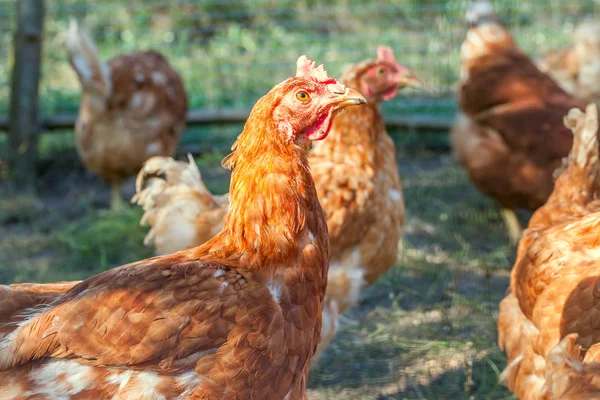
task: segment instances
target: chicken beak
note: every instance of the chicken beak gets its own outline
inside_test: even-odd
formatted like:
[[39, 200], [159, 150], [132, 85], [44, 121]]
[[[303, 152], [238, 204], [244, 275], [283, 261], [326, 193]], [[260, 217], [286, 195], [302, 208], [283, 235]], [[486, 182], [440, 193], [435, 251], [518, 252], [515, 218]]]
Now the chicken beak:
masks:
[[334, 92], [334, 96], [331, 102], [334, 111], [340, 110], [348, 106], [366, 104], [367, 102], [366, 98], [359, 92], [357, 90], [346, 87], [343, 87], [343, 91], [341, 90]]
[[399, 87], [423, 88], [424, 86], [420, 79], [415, 76], [415, 75], [409, 72], [408, 74], [405, 74], [399, 77], [398, 83]]

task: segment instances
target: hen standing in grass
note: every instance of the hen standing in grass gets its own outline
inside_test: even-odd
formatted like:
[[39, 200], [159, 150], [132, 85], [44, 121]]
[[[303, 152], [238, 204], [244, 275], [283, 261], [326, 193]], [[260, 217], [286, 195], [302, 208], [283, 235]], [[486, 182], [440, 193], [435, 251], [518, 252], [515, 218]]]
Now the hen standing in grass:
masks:
[[[368, 100], [367, 106], [349, 109], [340, 114], [333, 123], [330, 138], [314, 145], [309, 158], [311, 168], [321, 203], [327, 217], [332, 249], [332, 267], [330, 271], [322, 339], [318, 354], [324, 349], [337, 332], [337, 315], [356, 302], [361, 289], [374, 281], [396, 262], [404, 217], [404, 206], [393, 141], [386, 132], [378, 103], [394, 98], [399, 90], [406, 86], [420, 86], [417, 78], [397, 62], [390, 47], [379, 47], [378, 58], [359, 63], [348, 70], [341, 79], [342, 83], [363, 93]], [[145, 240], [146, 244], [154, 243], [159, 254], [172, 252], [203, 243], [218, 231], [228, 207], [227, 196], [213, 196], [205, 187], [193, 159], [188, 164], [163, 157], [155, 157], [147, 162], [138, 176], [136, 188], [138, 192], [132, 200], [142, 205], [145, 211], [142, 223], [149, 223], [151, 228]]]
[[[589, 105], [584, 115], [577, 109], [572, 109], [565, 121], [575, 134], [573, 148], [548, 201], [534, 213], [519, 245], [517, 258], [511, 274], [510, 292], [500, 305], [498, 328], [500, 347], [506, 351], [509, 362], [502, 376], [509, 387], [522, 399], [577, 399], [596, 398], [589, 392], [578, 392], [584, 387], [578, 385], [590, 377], [585, 374], [578, 350], [568, 333], [580, 334], [579, 342], [586, 350], [600, 341], [600, 331], [595, 327], [598, 316], [598, 271], [597, 250], [600, 203], [597, 196], [600, 192], [600, 169], [598, 141], [598, 117], [595, 105]], [[594, 360], [595, 353], [587, 353], [586, 360]]]
[[[303, 56], [298, 59], [297, 76], [279, 84], [257, 102], [224, 165], [233, 169], [230, 190], [230, 207], [221, 232], [202, 246], [166, 256], [152, 258], [112, 269], [81, 282], [61, 295], [62, 284], [48, 288], [56, 293], [53, 301], [32, 309], [24, 320], [15, 315], [17, 324], [3, 325], [0, 340], [0, 398], [48, 400], [58, 398], [110, 398], [131, 399], [181, 398], [204, 399], [303, 399], [309, 366], [320, 336], [321, 316], [327, 281], [329, 250], [326, 222], [308, 166], [308, 141], [325, 139], [330, 130], [335, 114], [344, 107], [366, 103], [365, 99], [357, 92], [328, 77], [324, 70]], [[3, 294], [18, 296], [25, 288], [4, 288]], [[37, 289], [24, 299], [28, 307]], [[18, 312], [19, 307], [9, 306], [12, 313]]]
[[583, 109], [585, 104], [566, 93], [549, 77], [537, 69], [533, 63], [515, 44], [510, 34], [497, 20], [489, 3], [480, 1], [473, 4], [466, 15], [471, 27], [461, 48], [462, 61], [458, 99], [461, 112], [451, 132], [452, 147], [459, 161], [465, 168], [478, 189], [497, 200], [501, 205], [512, 243], [517, 243], [522, 230], [514, 212], [516, 208], [536, 209], [545, 203], [553, 188], [553, 173], [572, 146], [572, 133], [562, 124], [562, 119], [572, 107]]
[[407, 69], [398, 63], [389, 47], [379, 46], [378, 57], [352, 66], [340, 79], [342, 83], [363, 93], [369, 102], [366, 106], [348, 110], [336, 117], [328, 140], [314, 144], [309, 157], [309, 162], [319, 198], [327, 219], [331, 250], [331, 261], [323, 320], [322, 340], [316, 357], [324, 350], [337, 332], [338, 316], [357, 302], [361, 290], [374, 282], [394, 265], [398, 256], [405, 211], [394, 143], [386, 130], [380, 110], [380, 103], [394, 98], [399, 90], [407, 86], [420, 86], [419, 80]]
[[120, 184], [124, 179], [137, 173], [148, 158], [158, 155], [173, 156], [186, 123], [187, 97], [181, 78], [169, 65], [163, 56], [153, 50], [115, 57], [107, 63], [101, 60], [91, 38], [72, 20], [67, 37], [67, 47], [71, 63], [81, 83], [82, 93], [79, 115], [75, 128], [77, 151], [86, 168], [112, 184], [111, 210], [121, 208]]

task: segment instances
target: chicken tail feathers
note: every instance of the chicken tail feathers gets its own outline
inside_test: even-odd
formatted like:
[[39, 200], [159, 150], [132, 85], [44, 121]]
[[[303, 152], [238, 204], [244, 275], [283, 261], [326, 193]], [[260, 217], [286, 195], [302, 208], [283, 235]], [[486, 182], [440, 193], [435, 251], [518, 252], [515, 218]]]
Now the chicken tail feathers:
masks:
[[141, 220], [141, 225], [150, 225], [151, 228], [144, 241], [145, 246], [155, 244], [158, 254], [164, 254], [199, 245], [209, 238], [214, 231], [220, 229], [222, 221], [228, 207], [228, 198], [224, 196], [214, 196], [207, 188], [202, 180], [200, 172], [192, 156], [188, 154], [189, 163], [177, 161], [169, 157], [152, 157], [145, 163], [136, 180], [136, 193], [131, 201], [143, 207], [144, 213]]
[[162, 176], [162, 180], [164, 184], [177, 185], [184, 185], [199, 190], [204, 193], [212, 196], [204, 184], [201, 178], [201, 174], [191, 154], [188, 154], [188, 163], [177, 161], [170, 157], [164, 157], [158, 156], [148, 159], [139, 173], [136, 179], [136, 194], [133, 199], [141, 199], [143, 193], [148, 193], [148, 187], [153, 181], [153, 179], [157, 179]]
[[66, 45], [69, 55], [69, 59], [72, 66], [77, 74], [83, 89], [93, 92], [95, 96], [100, 96], [106, 98], [110, 95], [112, 88], [112, 83], [110, 73], [110, 69], [107, 63], [100, 59], [98, 52], [94, 43], [85, 30], [72, 18], [70, 22], [66, 37]]
[[567, 158], [563, 159], [563, 166], [555, 172], [555, 178], [559, 176], [565, 171], [572, 167], [586, 170], [590, 182], [595, 182], [600, 176], [598, 165], [600, 152], [599, 152], [597, 135], [598, 127], [598, 116], [596, 104], [591, 104], [586, 107], [585, 113], [576, 108], [571, 109], [568, 114], [564, 119], [564, 123], [567, 128], [571, 129], [574, 135], [572, 150]]

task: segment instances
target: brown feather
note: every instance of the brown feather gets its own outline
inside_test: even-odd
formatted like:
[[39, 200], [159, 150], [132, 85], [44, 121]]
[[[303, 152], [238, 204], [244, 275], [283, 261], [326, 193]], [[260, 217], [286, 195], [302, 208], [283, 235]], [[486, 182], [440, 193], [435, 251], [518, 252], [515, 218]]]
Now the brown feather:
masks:
[[[346, 110], [337, 117], [327, 140], [313, 144], [309, 160], [320, 200], [327, 218], [331, 250], [331, 268], [329, 273], [325, 312], [332, 314], [323, 317], [331, 322], [322, 333], [323, 338], [318, 350], [319, 356], [337, 332], [336, 315], [345, 311], [357, 301], [361, 290], [374, 282], [394, 265], [398, 256], [405, 211], [401, 185], [397, 165], [395, 146], [385, 127], [379, 105], [383, 99], [372, 93], [366, 106]], [[374, 80], [368, 73], [389, 64], [381, 60], [375, 59], [356, 64], [345, 72], [341, 80], [346, 86], [363, 89], [367, 85], [374, 86]], [[362, 93], [371, 92], [370, 87]], [[394, 65], [398, 69], [403, 67]]]
[[[71, 63], [78, 74], [82, 85], [82, 93], [79, 114], [75, 129], [76, 146], [79, 155], [86, 168], [107, 181], [117, 183], [138, 172], [146, 160], [155, 155], [170, 156], [174, 154], [181, 135], [185, 126], [188, 102], [182, 79], [161, 54], [153, 50], [118, 56], [105, 63], [100, 60], [92, 41], [84, 31], [76, 27], [69, 32], [68, 46]], [[92, 85], [84, 78], [88, 76], [100, 77], [92, 81]]]
[[461, 49], [461, 77], [458, 90], [458, 99], [461, 112], [451, 132], [452, 147], [459, 161], [465, 168], [474, 184], [484, 193], [495, 199], [506, 209], [522, 207], [534, 210], [544, 204], [553, 189], [553, 173], [572, 147], [572, 135], [562, 123], [562, 119], [572, 107], [583, 110], [584, 104], [566, 93], [549, 77], [537, 69], [530, 59], [517, 47], [508, 31], [498, 22], [492, 21], [470, 28]]
[[500, 346], [506, 350], [510, 362], [503, 375], [509, 387], [521, 398], [542, 399], [574, 399], [595, 398], [597, 394], [597, 368], [585, 366], [567, 334], [576, 334], [578, 344], [585, 350], [600, 342], [600, 297], [597, 253], [600, 204], [597, 199], [599, 186], [598, 116], [595, 105], [589, 105], [585, 114], [573, 108], [564, 122], [574, 133], [573, 147], [548, 201], [534, 213], [519, 245], [517, 259], [512, 271], [510, 293], [501, 304], [498, 326]]

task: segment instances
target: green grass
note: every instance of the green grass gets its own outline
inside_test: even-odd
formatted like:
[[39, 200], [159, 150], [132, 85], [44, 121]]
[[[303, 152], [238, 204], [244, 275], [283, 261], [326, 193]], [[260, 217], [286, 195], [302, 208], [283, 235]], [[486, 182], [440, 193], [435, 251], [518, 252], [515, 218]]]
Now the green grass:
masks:
[[[309, 399], [512, 399], [511, 394], [498, 383], [498, 373], [505, 367], [506, 359], [496, 346], [497, 306], [508, 285], [508, 275], [516, 250], [510, 246], [497, 207], [473, 188], [462, 171], [448, 155], [426, 153], [418, 156], [400, 155], [400, 167], [407, 209], [407, 219], [401, 256], [396, 266], [364, 293], [359, 304], [344, 316], [339, 334], [311, 373], [309, 384]], [[43, 178], [40, 198], [8, 196], [0, 199], [0, 283], [81, 279], [109, 268], [149, 256], [152, 251], [141, 243], [148, 229], [139, 226], [140, 210], [134, 207], [118, 214], [108, 213], [108, 187], [77, 170], [61, 174], [57, 170]], [[197, 161], [209, 188], [218, 193], [227, 191], [229, 174], [220, 167], [222, 154], [206, 154]], [[133, 182], [129, 180], [123, 187], [123, 192], [131, 194]]]
[[[15, 218], [20, 218], [19, 227], [12, 223], [5, 224], [4, 240], [0, 246], [0, 281], [4, 283], [9, 282], [48, 282], [60, 280], [79, 280], [106, 270], [112, 267], [151, 256], [153, 251], [140, 245], [147, 230], [139, 225], [142, 210], [132, 208], [116, 215], [103, 210], [88, 210], [78, 220], [68, 221], [56, 215], [46, 222], [41, 215], [37, 219], [24, 222], [30, 215], [23, 217], [15, 213]], [[43, 209], [44, 213], [53, 211]]]

